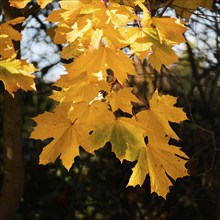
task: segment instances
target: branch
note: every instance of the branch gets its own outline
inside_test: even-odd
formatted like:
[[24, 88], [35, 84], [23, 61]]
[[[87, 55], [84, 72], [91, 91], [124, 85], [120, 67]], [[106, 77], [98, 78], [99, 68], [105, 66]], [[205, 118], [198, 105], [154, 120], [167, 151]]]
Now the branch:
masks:
[[202, 102], [205, 109], [209, 112], [207, 103], [205, 99], [205, 95], [201, 85], [200, 84], [199, 74], [196, 62], [195, 61], [193, 54], [192, 49], [189, 44], [190, 43], [186, 42], [187, 48], [189, 55], [190, 62], [193, 76], [195, 80], [195, 84], [199, 91]]

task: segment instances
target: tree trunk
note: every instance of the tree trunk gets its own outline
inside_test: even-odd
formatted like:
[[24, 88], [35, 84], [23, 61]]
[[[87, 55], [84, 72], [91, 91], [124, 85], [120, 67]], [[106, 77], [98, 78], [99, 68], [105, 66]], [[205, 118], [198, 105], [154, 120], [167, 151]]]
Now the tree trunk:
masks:
[[3, 123], [3, 140], [4, 144], [3, 151], [3, 180], [1, 189], [0, 200], [0, 220], [10, 220], [14, 218], [17, 208], [18, 208], [23, 191], [24, 179], [24, 171], [23, 162], [21, 133], [22, 129], [22, 100], [21, 91], [16, 93], [14, 98], [7, 92], [5, 92]]
[[[14, 218], [23, 192], [24, 180], [23, 153], [22, 155], [22, 92], [20, 91], [16, 92], [14, 99], [6, 90], [5, 92], [4, 102], [3, 121], [3, 177], [0, 194], [0, 220], [10, 220]], [[15, 18], [19, 15], [19, 10], [9, 7], [8, 0], [4, 0], [2, 3], [2, 7], [5, 19], [9, 20]], [[20, 49], [20, 44], [16, 42], [15, 48], [16, 50]], [[18, 30], [20, 31], [22, 26], [18, 26]]]

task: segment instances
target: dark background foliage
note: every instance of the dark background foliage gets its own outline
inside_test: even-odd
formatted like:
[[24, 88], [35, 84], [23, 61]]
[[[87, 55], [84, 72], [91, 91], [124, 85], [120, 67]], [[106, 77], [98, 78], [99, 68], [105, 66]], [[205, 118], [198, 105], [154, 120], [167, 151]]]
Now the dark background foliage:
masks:
[[[36, 220], [40, 219], [57, 220], [65, 219], [70, 220], [125, 220], [161, 220], [166, 219], [201, 220], [205, 219], [216, 220], [220, 219], [220, 158], [219, 154], [220, 144], [220, 72], [219, 59], [220, 55], [219, 42], [219, 14], [207, 16], [205, 11], [200, 11], [200, 15], [207, 20], [211, 20], [211, 24], [204, 22], [206, 27], [198, 32], [195, 27], [202, 21], [199, 17], [192, 19], [189, 24], [193, 36], [199, 41], [203, 42], [207, 46], [200, 47], [196, 44], [188, 44], [179, 64], [170, 70], [164, 67], [162, 75], [156, 75], [147, 62], [138, 67], [142, 70], [138, 78], [130, 78], [130, 84], [136, 86], [144, 96], [146, 91], [156, 87], [164, 94], [171, 94], [179, 97], [177, 106], [183, 106], [190, 120], [185, 122], [180, 126], [172, 125], [182, 140], [177, 144], [173, 139], [171, 142], [181, 147], [184, 152], [191, 158], [186, 165], [190, 175], [177, 180], [171, 188], [166, 200], [150, 192], [150, 184], [149, 175], [142, 186], [126, 187], [135, 162], [119, 161], [111, 151], [111, 145], [108, 143], [96, 152], [96, 158], [80, 148], [80, 156], [75, 158], [75, 162], [69, 172], [63, 167], [58, 158], [54, 164], [38, 165], [38, 157], [43, 148], [50, 140], [42, 141], [29, 139], [30, 132], [35, 124], [31, 118], [54, 108], [55, 104], [48, 96], [52, 93], [52, 84], [43, 82], [50, 69], [61, 61], [54, 59], [52, 63], [40, 64], [45, 57], [39, 56], [37, 60], [32, 59], [40, 70], [39, 77], [36, 81], [37, 85], [37, 92], [23, 92], [24, 107], [23, 112], [23, 155], [25, 166], [25, 184], [23, 196], [15, 220]], [[47, 45], [51, 43], [50, 39], [45, 37], [48, 26], [41, 22], [42, 16], [46, 15], [52, 8], [48, 8], [42, 12], [31, 15], [29, 20], [33, 19], [39, 24], [32, 27], [38, 33], [32, 36], [31, 41], [41, 41], [45, 39]], [[216, 34], [212, 36], [215, 41], [214, 46], [207, 43], [210, 36], [206, 33], [209, 28]], [[2, 107], [4, 88], [1, 82], [0, 87], [0, 113], [2, 116]], [[55, 54], [61, 49], [63, 45], [53, 46]], [[2, 158], [2, 139], [0, 139], [0, 162]], [[0, 163], [0, 181], [2, 178], [2, 163]], [[31, 53], [27, 57], [31, 60]], [[26, 26], [30, 28], [27, 21]]]

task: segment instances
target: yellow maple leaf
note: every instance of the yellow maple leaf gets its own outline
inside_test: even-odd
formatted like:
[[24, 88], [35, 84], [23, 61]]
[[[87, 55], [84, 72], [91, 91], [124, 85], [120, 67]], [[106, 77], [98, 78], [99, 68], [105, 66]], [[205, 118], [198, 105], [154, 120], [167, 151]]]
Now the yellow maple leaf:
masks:
[[183, 0], [185, 1], [179, 0], [174, 0], [171, 5], [171, 7], [175, 10], [177, 14], [183, 18], [189, 19], [189, 18], [194, 12], [197, 8], [198, 7], [208, 8], [211, 9], [214, 1], [212, 0]]
[[89, 75], [99, 76], [101, 73], [100, 80], [105, 80], [107, 75], [106, 76], [106, 71], [107, 69], [111, 69], [114, 73], [114, 75], [119, 81], [123, 83], [127, 78], [127, 74], [131, 74], [134, 75], [135, 73], [135, 69], [133, 65], [133, 61], [126, 56], [121, 50], [116, 50], [116, 51], [104, 46], [100, 45], [98, 49], [85, 52], [80, 56], [72, 63], [65, 66], [69, 74], [70, 73], [75, 74], [75, 77], [78, 77], [81, 73], [85, 72]]
[[[119, 18], [124, 15], [116, 14], [116, 10], [111, 9], [111, 7], [107, 9], [107, 8], [102, 5], [103, 9], [101, 7], [99, 11], [95, 6], [93, 13], [85, 14], [87, 15], [78, 16], [76, 22], [72, 27], [72, 31], [68, 32], [66, 37], [67, 41], [71, 43], [80, 38], [81, 43], [86, 49], [89, 47], [95, 48], [97, 49], [100, 43], [100, 42], [104, 42], [105, 46], [111, 47], [112, 45], [116, 49], [124, 47], [128, 45], [123, 37], [122, 37], [117, 28], [121, 20]], [[128, 17], [129, 16], [125, 16], [124, 23], [127, 23]], [[83, 10], [80, 12], [83, 13]], [[90, 7], [88, 10], [90, 11]]]
[[74, 103], [83, 101], [87, 101], [89, 102], [96, 98], [101, 90], [106, 91], [106, 92], [110, 91], [110, 85], [105, 81], [98, 81], [98, 79], [90, 79], [86, 74], [82, 74], [82, 75], [83, 76], [76, 80], [71, 80], [71, 74], [61, 76], [61, 79], [56, 82], [55, 85], [62, 88], [62, 91], [54, 91], [54, 92], [51, 97], [53, 99], [60, 102], [69, 102]]
[[38, 123], [31, 135], [31, 138], [45, 140], [45, 139], [53, 137], [53, 139], [43, 150], [40, 156], [40, 164], [46, 164], [55, 161], [59, 156], [62, 161], [64, 166], [69, 170], [73, 163], [75, 157], [79, 155], [79, 145], [83, 146], [90, 153], [90, 145], [88, 137], [89, 130], [87, 128], [84, 123], [79, 120], [74, 113], [74, 108], [69, 105], [64, 105], [60, 104], [53, 112], [47, 112], [38, 116], [33, 119]]
[[111, 0], [111, 2], [114, 2], [127, 5], [133, 7], [139, 2], [143, 2], [146, 0]]
[[112, 116], [112, 112], [110, 111], [108, 106], [106, 103], [96, 100], [92, 102], [81, 101], [83, 102], [76, 103], [72, 106], [74, 106], [74, 117], [77, 117], [79, 121], [85, 125], [89, 131], [93, 131], [92, 130], [97, 121], [100, 123], [107, 120], [108, 118]]
[[[82, 6], [81, 2], [77, 1], [60, 1], [59, 3], [61, 7], [61, 9], [52, 11], [50, 15], [48, 16], [47, 20], [51, 22], [57, 22], [58, 24], [58, 26], [55, 31], [56, 34], [61, 36], [62, 40], [66, 40], [66, 37], [61, 35], [64, 32], [66, 34], [72, 30], [72, 28], [71, 28], [74, 24], [75, 23], [82, 8]], [[87, 22], [85, 19], [84, 22]], [[59, 37], [59, 36], [57, 38], [58, 41]]]
[[108, 106], [104, 102], [96, 101], [90, 104], [90, 103], [83, 101], [82, 102], [74, 103], [73, 104], [64, 102], [59, 105], [53, 112], [47, 112], [38, 116], [33, 119], [39, 124], [35, 128], [31, 135], [31, 138], [44, 140], [52, 137], [53, 139], [43, 150], [40, 156], [40, 164], [46, 164], [55, 161], [59, 156], [62, 161], [64, 166], [69, 170], [73, 163], [75, 157], [79, 155], [79, 146], [81, 146], [87, 151], [94, 154], [94, 150], [91, 146], [89, 135], [89, 133], [92, 129], [95, 123], [98, 121], [101, 123], [109, 114], [112, 115], [112, 113], [108, 110]]
[[94, 29], [93, 26], [92, 21], [84, 16], [84, 17], [79, 18], [75, 24], [70, 32], [66, 34], [66, 38], [68, 42], [73, 43], [75, 43], [76, 40], [80, 41], [81, 45], [82, 43], [85, 49], [86, 49], [90, 46], [97, 49], [103, 35], [103, 31], [100, 29]]
[[147, 8], [139, 0], [137, 3], [139, 7], [143, 10], [143, 17], [140, 22], [142, 23], [139, 28], [135, 27], [131, 28], [126, 28], [124, 27], [120, 28], [120, 32], [122, 35], [130, 45], [131, 54], [132, 53], [136, 54], [141, 60], [148, 58], [148, 62], [159, 72], [163, 64], [167, 66], [174, 63], [178, 61], [178, 57], [172, 48], [175, 44], [179, 44], [186, 41], [184, 37], [183, 38], [183, 33], [187, 30], [184, 26], [178, 19], [172, 18], [152, 18]]
[[139, 102], [139, 100], [134, 96], [136, 95], [132, 94], [132, 89], [134, 88], [124, 88], [117, 91], [116, 92], [112, 91], [106, 98], [108, 100], [109, 100], [113, 112], [117, 110], [118, 109], [120, 109], [125, 112], [132, 114], [132, 106], [131, 102]]
[[10, 4], [10, 6], [18, 8], [23, 8], [32, 0], [9, 0]]
[[142, 60], [148, 57], [148, 61], [159, 73], [161, 68], [163, 64], [168, 66], [169, 65], [174, 63], [178, 61], [178, 57], [176, 53], [172, 50], [173, 44], [170, 44], [168, 40], [166, 38], [166, 41], [161, 41], [160, 37], [157, 30], [155, 28], [147, 27], [142, 27], [142, 29], [132, 28], [127, 28], [127, 30], [126, 31], [123, 27], [124, 33], [125, 36], [127, 33], [127, 40], [128, 40], [130, 44], [131, 52], [136, 54], [138, 58]]
[[[11, 6], [14, 7], [19, 8], [23, 8], [32, 0], [9, 0]], [[38, 5], [39, 4], [42, 9], [46, 7], [45, 6], [53, 1], [54, 0], [37, 0]]]
[[156, 29], [147, 27], [143, 27], [142, 30], [146, 35], [145, 36], [146, 41], [151, 42], [151, 53], [149, 54], [148, 61], [159, 73], [161, 68], [161, 67], [163, 64], [168, 66], [169, 65], [174, 63], [178, 61], [178, 57], [176, 53], [172, 50], [173, 45], [166, 41], [161, 41], [158, 31]]
[[4, 59], [9, 58], [15, 53], [15, 51], [12, 40], [18, 41], [21, 40], [21, 33], [13, 28], [12, 25], [15, 25], [20, 23], [24, 21], [26, 19], [23, 17], [17, 17], [17, 18], [10, 20], [0, 25], [0, 45], [1, 51], [0, 49], [0, 54]]
[[[144, 2], [144, 0], [110, 0], [110, 4], [113, 3], [126, 4], [133, 7], [135, 4], [135, 3], [140, 2]], [[90, 3], [100, 2], [100, 0], [80, 0], [81, 2], [89, 4], [87, 3]]]
[[[82, 5], [80, 1], [61, 1], [59, 2], [61, 9], [52, 11], [48, 17], [47, 20], [51, 22], [56, 22], [58, 23], [58, 27], [56, 29], [56, 34], [58, 34], [63, 32], [68, 33], [70, 30], [71, 32], [71, 27], [73, 26], [77, 19], [78, 15], [79, 15], [82, 8]], [[65, 35], [61, 38], [65, 39]]]
[[185, 153], [175, 146], [169, 145], [167, 138], [160, 138], [154, 139], [148, 138], [148, 145], [138, 148], [135, 146], [127, 151], [125, 159], [132, 161], [137, 160], [137, 164], [135, 166], [132, 170], [133, 172], [129, 180], [128, 185], [134, 186], [143, 184], [147, 174], [150, 176], [151, 192], [155, 192], [164, 198], [166, 198], [167, 193], [169, 192], [169, 188], [172, 184], [167, 174], [173, 179], [175, 180], [178, 178], [183, 177], [187, 175], [187, 169], [185, 168], [185, 164], [187, 161], [182, 158], [188, 159]]
[[104, 41], [106, 46], [111, 47], [114, 49], [124, 48], [124, 47], [128, 46], [128, 44], [119, 31], [114, 28], [114, 25], [110, 25], [110, 24], [102, 28], [103, 32], [103, 41]]
[[121, 29], [120, 27], [120, 32], [126, 40], [130, 45], [130, 50], [133, 55], [133, 53], [135, 54], [142, 60], [143, 60], [147, 57], [148, 57], [149, 52], [151, 51], [152, 43], [147, 37], [146, 39], [146, 33], [140, 28], [132, 27], [128, 28], [122, 27]]
[[162, 44], [156, 43], [158, 44], [153, 45], [152, 48], [152, 53], [149, 57], [148, 61], [152, 66], [153, 67], [159, 72], [160, 72], [162, 64], [168, 66], [178, 61], [178, 57], [176, 53], [172, 50], [172, 46], [170, 46], [164, 43]]
[[[134, 53], [139, 59], [143, 60], [148, 57], [149, 54], [151, 50], [152, 44], [153, 43], [145, 41], [144, 37], [143, 39], [139, 39], [135, 42], [130, 45], [131, 53]], [[157, 64], [151, 63], [154, 68], [157, 69], [158, 65], [160, 70], [161, 64]]]
[[182, 43], [186, 41], [183, 35], [184, 32], [188, 30], [187, 29], [178, 19], [174, 18], [160, 18], [154, 17], [153, 16], [152, 21], [158, 31], [159, 36], [161, 41], [166, 41], [170, 43], [177, 44], [178, 44]]
[[37, 2], [40, 6], [42, 9], [46, 7], [46, 5], [52, 2], [54, 0], [37, 0]]
[[97, 122], [93, 127], [93, 132], [91, 135], [92, 149], [96, 150], [102, 147], [108, 142], [110, 142], [112, 146], [112, 150], [120, 160], [123, 160], [127, 150], [135, 146], [139, 148], [143, 147], [145, 145], [144, 140], [144, 130], [140, 128], [133, 118], [125, 118], [123, 117], [115, 118], [113, 114], [111, 113], [106, 116], [101, 122]]
[[108, 9], [107, 13], [111, 21], [117, 28], [120, 27], [125, 27], [127, 24], [128, 23], [136, 21], [141, 19], [134, 13], [134, 11], [133, 7], [129, 7], [125, 5], [112, 3], [112, 0], [110, 3], [110, 7], [108, 7]]
[[137, 119], [143, 129], [145, 129], [146, 133], [146, 134], [155, 139], [167, 136], [175, 139], [179, 140], [178, 136], [176, 134], [171, 127], [170, 128], [169, 122], [179, 123], [182, 121], [187, 120], [186, 114], [182, 111], [182, 108], [180, 108], [174, 107], [177, 98], [173, 97], [169, 95], [164, 95], [160, 96], [158, 95], [158, 91], [156, 90], [153, 95], [149, 102], [150, 108], [142, 111], [137, 114]]
[[[128, 45], [128, 44], [122, 36], [117, 29], [114, 28], [114, 25], [110, 24], [106, 25], [100, 29], [98, 28], [94, 28], [94, 27], [91, 20], [87, 20], [86, 24], [84, 21], [85, 17], [81, 17], [83, 18], [83, 22], [78, 21], [77, 24], [79, 24], [78, 22], [80, 22], [80, 26], [79, 25], [75, 28], [74, 28], [66, 34], [66, 41], [71, 43], [68, 46], [64, 48], [61, 54], [63, 58], [67, 59], [71, 58], [75, 56], [77, 57], [77, 53], [80, 51], [84, 51], [91, 48], [96, 49], [100, 48], [99, 47], [100, 43], [104, 43], [105, 46], [116, 50], [120, 48], [122, 48]], [[57, 31], [59, 30], [59, 33], [56, 35], [61, 34], [62, 34], [60, 31], [64, 29], [59, 28]], [[82, 24], [83, 27], [81, 27]]]
[[[142, 31], [147, 35], [143, 38], [148, 42], [151, 42], [151, 50], [148, 61], [159, 73], [162, 65], [169, 65], [174, 63], [178, 61], [178, 57], [172, 48], [175, 44], [179, 44], [186, 41], [184, 37], [183, 38], [183, 33], [187, 30], [184, 26], [178, 19], [172, 18], [151, 18], [148, 10], [141, 2], [137, 4], [143, 9], [144, 16], [141, 22], [143, 26]], [[152, 28], [153, 25], [156, 28]]]
[[16, 54], [12, 58], [4, 60], [5, 59], [0, 59], [0, 80], [2, 80], [4, 84], [6, 90], [13, 96], [13, 93], [20, 89], [20, 88], [26, 91], [29, 90], [35, 90], [34, 76], [29, 73], [31, 73], [36, 71], [37, 70], [33, 65], [28, 63], [24, 60], [15, 59]]
[[[38, 139], [54, 138], [44, 149], [40, 156], [40, 163], [48, 163], [53, 162], [60, 156], [65, 167], [69, 170], [75, 157], [79, 155], [79, 145], [91, 153], [104, 146], [109, 141], [112, 146], [112, 150], [120, 160], [126, 159], [131, 161], [138, 160], [128, 185], [142, 185], [147, 174], [151, 177], [151, 191], [156, 192], [165, 198], [172, 184], [166, 173], [175, 180], [179, 177], [187, 175], [184, 165], [185, 161], [181, 157], [188, 157], [177, 148], [168, 144], [170, 138], [179, 139], [170, 126], [169, 122], [179, 123], [187, 118], [181, 108], [175, 108], [176, 98], [169, 96], [159, 96], [156, 90], [151, 100], [149, 109], [139, 112], [136, 116], [136, 121], [134, 118], [116, 117], [113, 112], [119, 109], [132, 115], [132, 108], [131, 101], [139, 101], [131, 94], [131, 88], [125, 88], [118, 91], [109, 93], [106, 98], [109, 103], [102, 102], [102, 97], [97, 96], [101, 90], [109, 92], [110, 88], [106, 80], [107, 75], [106, 70], [111, 69], [116, 79], [122, 84], [127, 78], [127, 74], [135, 74], [133, 62], [120, 50], [126, 46], [141, 59], [148, 57], [148, 60], [156, 70], [160, 71], [162, 64], [168, 65], [177, 61], [177, 56], [172, 49], [173, 45], [186, 41], [182, 35], [186, 28], [175, 18], [152, 18], [147, 8], [142, 4], [145, 0], [111, 0], [107, 3], [100, 0], [78, 0], [68, 1], [59, 1], [61, 9], [51, 13], [48, 20], [52, 22], [58, 22], [57, 28], [53, 29], [52, 34], [56, 43], [70, 43], [62, 52], [62, 57], [66, 59], [74, 57], [74, 62], [65, 65], [68, 74], [62, 77], [55, 85], [62, 88], [62, 92], [56, 92], [51, 96], [61, 104], [52, 112], [48, 112], [38, 116], [34, 120], [38, 123], [30, 137]], [[138, 4], [143, 11], [143, 18], [141, 19], [131, 13], [133, 8], [119, 5], [123, 3], [133, 7]], [[127, 23], [136, 20], [140, 21], [138, 28], [125, 28]], [[43, 9], [48, 1], [38, 0]], [[144, 144], [146, 134], [148, 138], [148, 145]], [[24, 6], [21, 0], [20, 7]], [[127, 29], [126, 33], [122, 32]]]
[[[60, 1], [61, 9], [53, 12], [49, 15], [48, 20], [52, 22], [58, 22], [58, 26], [55, 30], [55, 37], [54, 42], [61, 43], [61, 37], [63, 42], [69, 42], [70, 44], [64, 51], [61, 56], [67, 59], [76, 54], [75, 52], [70, 53], [68, 51], [75, 47], [78, 47], [77, 44], [81, 44], [80, 47], [86, 49], [90, 47], [94, 48], [98, 48], [100, 42], [104, 42], [105, 46], [112, 47], [112, 46], [116, 49], [122, 48], [128, 45], [122, 37], [118, 31], [118, 27], [125, 26], [130, 20], [134, 20], [137, 16], [133, 14], [131, 9], [128, 10], [128, 7], [122, 6], [118, 4], [112, 3], [107, 7], [100, 1], [90, 1], [92, 2], [78, 1], [71, 2], [64, 1]], [[75, 41], [79, 41], [76, 43]], [[73, 50], [76, 51], [77, 49]]]
[[[85, 53], [85, 48], [80, 41], [80, 39], [77, 39], [77, 40], [65, 47], [63, 49], [61, 52], [61, 57], [64, 59], [68, 59], [66, 60], [76, 57], [78, 57], [83, 54], [84, 51]], [[57, 39], [56, 41], [53, 42], [58, 43]], [[57, 37], [59, 36], [57, 35], [56, 35]], [[60, 35], [60, 32], [59, 33]]]

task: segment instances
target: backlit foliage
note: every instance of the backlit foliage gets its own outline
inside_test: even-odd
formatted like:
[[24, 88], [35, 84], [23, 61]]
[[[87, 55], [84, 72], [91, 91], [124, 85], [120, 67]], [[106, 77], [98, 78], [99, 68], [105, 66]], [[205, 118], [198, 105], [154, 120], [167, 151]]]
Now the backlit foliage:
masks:
[[33, 65], [28, 63], [24, 60], [16, 59], [16, 52], [12, 41], [18, 41], [22, 38], [21, 34], [15, 29], [12, 26], [22, 22], [25, 20], [23, 17], [19, 17], [1, 24], [0, 27], [0, 49], [1, 47], [0, 54], [0, 79], [4, 84], [5, 88], [11, 95], [19, 89], [21, 88], [26, 91], [29, 90], [35, 90], [34, 76], [28, 73], [35, 72], [37, 69]]
[[[93, 0], [59, 0], [60, 9], [52, 11], [47, 20], [56, 24], [56, 27], [50, 30], [54, 43], [66, 45], [61, 53], [62, 58], [67, 59], [75, 58], [73, 62], [65, 65], [68, 74], [61, 77], [55, 84], [62, 91], [55, 91], [51, 97], [60, 103], [52, 112], [47, 112], [34, 118], [37, 124], [30, 138], [45, 140], [50, 137], [54, 139], [45, 147], [40, 156], [40, 163], [44, 164], [54, 162], [59, 156], [66, 168], [70, 169], [76, 156], [79, 155], [79, 145], [91, 153], [104, 146], [107, 142], [111, 143], [113, 152], [121, 160], [137, 161], [129, 181], [128, 185], [142, 185], [147, 174], [150, 174], [151, 186], [151, 191], [165, 198], [172, 184], [169, 177], [175, 180], [180, 177], [187, 176], [185, 165], [188, 157], [177, 147], [169, 144], [170, 138], [180, 140], [168, 122], [180, 123], [188, 118], [181, 108], [174, 107], [177, 98], [167, 95], [159, 95], [157, 90], [151, 94], [152, 98], [143, 104], [143, 99], [137, 96], [133, 89], [127, 86], [128, 75], [136, 75], [133, 57], [139, 58], [143, 62], [145, 58], [159, 74], [163, 65], [168, 66], [178, 61], [178, 57], [172, 47], [186, 41], [183, 35], [187, 29], [180, 19], [165, 17], [152, 17], [147, 1], [141, 0], [132, 1], [128, 0], [109, 1]], [[13, 49], [11, 40], [20, 40], [22, 36], [10, 27], [16, 23], [22, 22], [21, 17], [16, 20], [1, 25], [2, 31], [0, 37], [0, 43], [5, 48], [1, 54], [0, 67], [3, 74], [0, 78], [5, 83], [5, 87], [11, 93], [18, 89], [14, 86], [9, 86], [8, 81], [13, 82], [17, 81], [17, 86], [27, 90], [35, 87], [25, 78], [22, 78], [24, 85], [19, 81], [22, 73], [26, 78], [27, 73], [35, 71], [34, 67], [20, 60], [13, 59], [15, 51]], [[21, 8], [25, 7], [29, 1], [10, 0], [11, 6]], [[53, 1], [47, 0], [36, 2], [43, 8]], [[175, 0], [172, 4], [175, 8], [182, 6], [179, 1]], [[193, 5], [186, 3], [189, 7], [193, 6], [193, 11], [200, 3], [196, 1]], [[177, 9], [178, 14], [188, 17], [186, 13]], [[143, 106], [140, 111], [134, 108], [134, 104]], [[11, 29], [14, 34], [8, 35], [5, 30]], [[14, 74], [13, 78], [5, 76], [9, 73]], [[209, 3], [204, 5], [210, 7]], [[125, 47], [128, 52], [124, 52]]]

